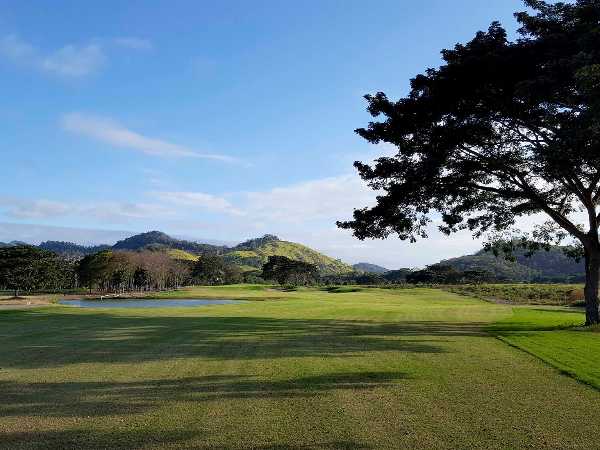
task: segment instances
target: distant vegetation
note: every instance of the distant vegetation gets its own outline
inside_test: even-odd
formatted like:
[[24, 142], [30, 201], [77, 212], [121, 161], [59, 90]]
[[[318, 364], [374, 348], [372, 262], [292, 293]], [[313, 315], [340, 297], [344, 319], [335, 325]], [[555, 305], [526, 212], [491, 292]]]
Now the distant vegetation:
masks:
[[502, 303], [519, 304], [564, 305], [582, 305], [584, 298], [582, 285], [564, 284], [472, 284], [468, 285], [444, 286], [445, 289], [455, 293]]
[[[498, 282], [578, 282], [584, 278], [581, 264], [567, 258], [560, 247], [552, 247], [549, 252], [541, 251], [528, 258], [523, 251], [516, 253], [514, 262], [481, 250], [475, 254], [446, 260], [420, 270], [407, 268], [392, 270], [370, 263], [361, 263], [351, 266], [300, 244], [281, 240], [277, 236], [269, 235], [246, 241], [234, 247], [217, 246], [175, 239], [163, 233], [155, 231], [130, 237], [114, 245], [84, 246], [67, 242], [47, 241], [36, 247], [13, 242], [0, 246], [4, 275], [0, 279], [0, 289], [17, 289], [21, 291], [60, 290], [82, 288], [104, 292], [142, 291], [168, 289], [191, 284], [219, 285], [223, 284], [276, 282], [281, 284], [306, 285], [314, 284], [333, 285], [386, 285], [405, 284], [438, 285], [480, 284]], [[49, 272], [41, 272], [36, 260], [49, 261], [48, 255], [52, 255]], [[37, 273], [38, 282], [28, 281], [19, 273]]]
[[382, 274], [390, 271], [388, 269], [378, 265], [369, 263], [362, 262], [352, 265], [353, 269], [358, 272]]
[[70, 242], [54, 241], [45, 241], [38, 245], [39, 248], [56, 253], [64, 257], [78, 259], [91, 254], [106, 250], [111, 247], [107, 245], [86, 246], [75, 244]]
[[474, 254], [441, 261], [441, 264], [451, 266], [460, 271], [477, 270], [489, 273], [494, 280], [501, 281], [546, 282], [563, 282], [572, 283], [585, 281], [585, 274], [583, 262], [578, 262], [565, 255], [562, 247], [552, 247], [549, 251], [541, 250], [528, 257], [525, 250], [519, 249], [514, 252], [514, 262], [500, 256], [496, 257], [493, 253], [482, 250]]
[[152, 231], [133, 236], [117, 242], [112, 248], [116, 250], [139, 250], [151, 246], [155, 249], [163, 248], [172, 249], [177, 249], [196, 254], [221, 254], [227, 247], [176, 239], [171, 237], [166, 234], [159, 231]]

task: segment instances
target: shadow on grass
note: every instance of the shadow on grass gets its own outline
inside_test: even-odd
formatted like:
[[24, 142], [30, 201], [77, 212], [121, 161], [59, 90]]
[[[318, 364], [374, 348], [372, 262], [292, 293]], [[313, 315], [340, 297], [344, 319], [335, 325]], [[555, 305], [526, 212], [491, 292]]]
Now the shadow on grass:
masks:
[[5, 433], [0, 433], [0, 449], [12, 450], [21, 449], [34, 450], [32, 449], [79, 450], [84, 449], [88, 450], [127, 449], [147, 448], [153, 444], [167, 445], [180, 444], [199, 435], [193, 432], [185, 432], [161, 431], [155, 434], [141, 431], [131, 430], [107, 432], [101, 432], [94, 430], [77, 429], [56, 431], [46, 430]]
[[237, 399], [269, 399], [314, 397], [325, 392], [345, 390], [361, 391], [390, 386], [408, 378], [406, 374], [395, 372], [358, 372], [356, 373], [335, 373], [277, 381], [251, 376], [225, 375], [221, 376], [208, 376], [123, 382], [57, 382], [23, 383], [10, 381], [0, 382], [0, 390], [3, 400], [0, 406], [0, 417], [38, 416], [45, 417], [92, 417], [137, 414], [159, 407], [168, 401], [207, 402]]
[[367, 353], [391, 351], [409, 353], [444, 353], [442, 337], [467, 336], [485, 336], [482, 323], [424, 322], [381, 323], [362, 321], [284, 319], [241, 317], [116, 316], [108, 313], [64, 313], [47, 310], [22, 310], [0, 314], [0, 368], [42, 368], [84, 363], [131, 363], [176, 358], [199, 358], [215, 360], [269, 359], [289, 357], [355, 357]]
[[[68, 430], [64, 431], [37, 431], [6, 433], [1, 435], [0, 449], [13, 450], [22, 449], [33, 450], [37, 449], [76, 450], [84, 449], [90, 450], [153, 448], [156, 444], [161, 448], [166, 445], [193, 450], [245, 450], [250, 447], [243, 445], [233, 445], [224, 446], [191, 442], [192, 438], [202, 440], [203, 436], [196, 432], [183, 431], [179, 432], [172, 432], [161, 431], [157, 433], [151, 433], [132, 430], [100, 433], [96, 430]], [[251, 449], [258, 450], [368, 450], [376, 448], [367, 444], [350, 441], [327, 441], [310, 444], [264, 444], [252, 445]]]

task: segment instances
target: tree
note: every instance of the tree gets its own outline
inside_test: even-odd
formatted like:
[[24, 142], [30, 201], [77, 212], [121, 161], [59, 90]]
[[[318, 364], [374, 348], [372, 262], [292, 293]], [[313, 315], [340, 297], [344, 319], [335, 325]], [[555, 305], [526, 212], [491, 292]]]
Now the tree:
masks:
[[19, 246], [0, 248], [0, 286], [14, 291], [15, 298], [21, 290], [28, 292], [47, 289], [58, 289], [72, 286], [73, 282], [71, 275], [69, 263], [62, 260], [54, 253], [31, 246]]
[[319, 278], [319, 274], [317, 266], [305, 262], [293, 260], [283, 256], [270, 256], [267, 262], [263, 266], [263, 278], [267, 280], [275, 280], [282, 285], [287, 284], [296, 286], [299, 285], [305, 285], [315, 283]]
[[[355, 210], [353, 220], [337, 223], [343, 228], [352, 229], [357, 238], [384, 238], [393, 232], [405, 240], [425, 239], [432, 212], [440, 214], [442, 231], [448, 234], [461, 229], [469, 229], [477, 236], [490, 232], [504, 232], [511, 229], [519, 216], [543, 213], [549, 219], [532, 234], [521, 242], [532, 249], [568, 238], [574, 242], [585, 259], [586, 283], [586, 324], [599, 323], [598, 298], [600, 262], [599, 224], [600, 174], [600, 4], [597, 0], [578, 0], [572, 3], [551, 4], [538, 0], [525, 0], [532, 11], [514, 14], [521, 26], [518, 40], [511, 42], [499, 23], [493, 23], [487, 32], [478, 32], [470, 42], [441, 52], [445, 64], [414, 77], [409, 95], [393, 102], [382, 92], [365, 96], [371, 116], [383, 118], [355, 131], [371, 143], [387, 142], [397, 148], [396, 156], [378, 158], [373, 165], [356, 162], [355, 167], [372, 188], [381, 192], [374, 207]], [[585, 215], [581, 224], [574, 215], [580, 211]]]
[[195, 265], [192, 271], [192, 276], [200, 283], [209, 285], [232, 284], [241, 282], [243, 278], [239, 267], [229, 264], [219, 255], [202, 255]]

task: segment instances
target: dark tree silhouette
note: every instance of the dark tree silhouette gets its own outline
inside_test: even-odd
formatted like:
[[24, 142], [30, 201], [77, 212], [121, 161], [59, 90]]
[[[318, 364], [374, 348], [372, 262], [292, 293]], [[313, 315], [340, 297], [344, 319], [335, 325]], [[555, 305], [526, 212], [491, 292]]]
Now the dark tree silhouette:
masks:
[[[358, 238], [383, 238], [392, 233], [411, 241], [425, 236], [431, 213], [440, 213], [443, 223], [440, 229], [448, 234], [461, 229], [469, 229], [477, 235], [487, 232], [510, 230], [517, 217], [542, 212], [551, 219], [538, 232], [537, 237], [555, 241], [568, 235], [581, 246], [586, 266], [586, 319], [588, 324], [599, 323], [598, 296], [600, 261], [599, 223], [600, 178], [600, 1], [590, 0], [552, 4], [536, 0], [527, 0], [525, 4], [534, 11], [515, 14], [521, 26], [518, 40], [510, 42], [500, 23], [493, 23], [487, 32], [478, 32], [472, 41], [441, 52], [445, 63], [437, 69], [429, 69], [412, 80], [409, 96], [393, 102], [383, 92], [366, 96], [369, 113], [383, 119], [355, 131], [372, 143], [386, 142], [398, 147], [396, 156], [379, 158], [372, 166], [359, 162], [354, 163], [361, 176], [373, 188], [382, 192], [374, 207], [355, 210], [353, 220], [339, 223], [342, 228], [352, 229]], [[578, 224], [572, 215], [580, 211], [585, 212], [585, 224]]]

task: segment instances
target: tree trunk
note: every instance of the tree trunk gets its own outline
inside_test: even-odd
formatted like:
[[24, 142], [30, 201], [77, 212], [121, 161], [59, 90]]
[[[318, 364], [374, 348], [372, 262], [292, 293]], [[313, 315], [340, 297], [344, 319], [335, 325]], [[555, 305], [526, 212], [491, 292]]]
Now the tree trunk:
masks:
[[584, 290], [585, 297], [586, 319], [586, 325], [591, 325], [600, 323], [600, 319], [598, 297], [600, 277], [600, 249], [599, 249], [585, 251], [585, 260], [586, 282]]

